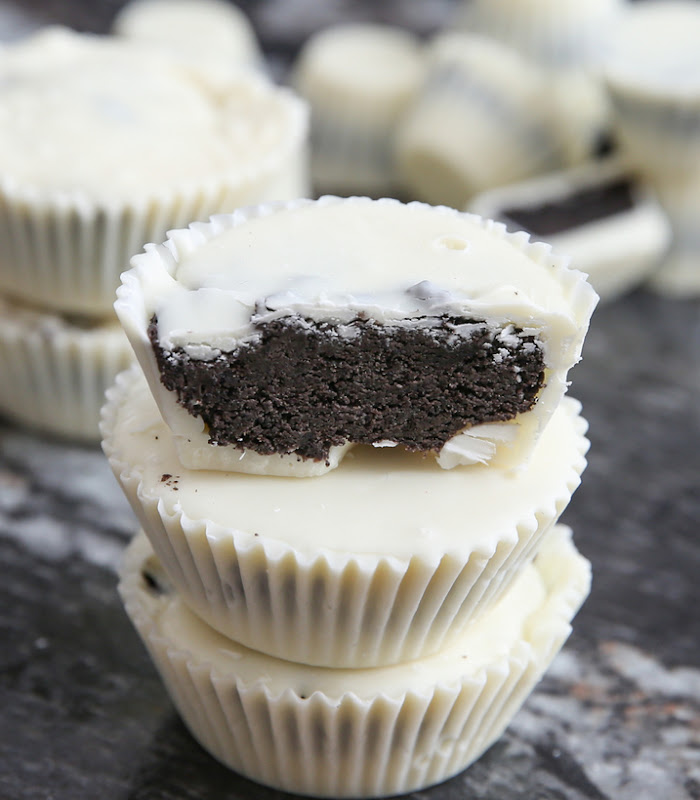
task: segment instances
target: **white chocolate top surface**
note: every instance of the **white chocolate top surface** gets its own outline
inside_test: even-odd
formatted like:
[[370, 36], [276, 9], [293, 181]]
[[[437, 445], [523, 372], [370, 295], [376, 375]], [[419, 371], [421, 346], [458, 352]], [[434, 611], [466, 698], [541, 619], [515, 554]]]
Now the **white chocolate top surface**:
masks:
[[164, 192], [226, 181], [226, 177], [246, 176], [281, 147], [289, 133], [290, 98], [259, 77], [223, 75], [213, 70], [200, 71], [121, 39], [77, 34], [61, 29], [51, 29], [0, 52], [0, 178], [14, 186], [29, 187], [55, 194], [82, 193], [92, 200], [138, 200]]
[[554, 505], [566, 503], [585, 465], [585, 421], [579, 416], [580, 404], [565, 397], [542, 434], [528, 464], [518, 471], [509, 472], [483, 465], [444, 471], [433, 460], [395, 448], [358, 447], [350, 451], [338, 468], [321, 477], [301, 479], [182, 468], [172, 438], [139, 371], [130, 372], [119, 391], [113, 428], [105, 434], [105, 448], [115, 469], [141, 481], [141, 496], [161, 502], [161, 514], [183, 514], [190, 520], [208, 521], [207, 534], [242, 548], [261, 545], [287, 553], [291, 547], [299, 558], [315, 558], [320, 554], [362, 558], [367, 555], [405, 560], [417, 555], [433, 564], [446, 553], [463, 558], [476, 551], [492, 554], [499, 541], [516, 537], [518, 526], [535, 526], [535, 515], [545, 510], [554, 517]]
[[358, 198], [346, 201], [328, 197], [316, 203], [300, 202], [282, 212], [278, 210], [247, 218], [243, 214], [215, 235], [209, 227], [206, 241], [197, 233], [205, 228], [175, 234], [170, 247], [180, 251], [176, 260], [162, 247], [160, 264], [152, 252], [134, 259], [130, 280], [139, 280], [147, 315], [158, 314], [160, 343], [165, 347], [192, 345], [190, 355], [204, 358], [195, 345], [230, 350], [252, 332], [251, 316], [260, 321], [295, 313], [311, 319], [347, 322], [361, 314], [381, 322], [441, 314], [466, 315], [500, 324], [516, 323], [536, 332], [548, 324], [554, 360], [567, 350], [573, 341], [582, 341], [595, 294], [582, 282], [589, 307], [585, 312], [572, 301], [571, 286], [562, 281], [562, 264], [546, 250], [528, 250], [523, 238], [506, 238], [489, 223], [451, 209]]
[[700, 99], [700, 5], [694, 0], [647, 0], [646, 2], [632, 4], [626, 15], [607, 68], [608, 77], [615, 82], [677, 97]]
[[208, 664], [219, 678], [234, 678], [239, 686], [262, 685], [273, 697], [289, 691], [306, 698], [317, 691], [333, 699], [351, 693], [363, 701], [383, 695], [389, 698], [401, 698], [407, 693], [430, 693], [438, 686], [449, 686], [476, 679], [484, 669], [492, 667], [510, 657], [522, 658], [530, 655], [523, 645], [532, 647], [535, 662], [540, 648], [548, 655], [548, 642], [560, 641], [568, 631], [571, 619], [588, 592], [590, 581], [590, 564], [575, 551], [568, 529], [558, 526], [552, 532], [534, 564], [527, 565], [498, 603], [468, 627], [462, 635], [437, 654], [403, 664], [369, 669], [325, 669], [282, 661], [245, 648], [215, 632], [189, 611], [179, 598], [168, 594], [158, 597], [148, 597], [136, 575], [151, 551], [142, 533], [129, 548], [130, 573], [124, 576], [122, 590], [131, 612], [147, 615], [154, 634], [164, 639], [171, 650], [191, 653], [198, 663]]
[[210, 59], [218, 58], [223, 62], [251, 65], [261, 59], [253, 26], [245, 14], [234, 4], [225, 0], [133, 0], [124, 6], [114, 20], [113, 31], [120, 35], [145, 42], [160, 44], [171, 48], [182, 56]]

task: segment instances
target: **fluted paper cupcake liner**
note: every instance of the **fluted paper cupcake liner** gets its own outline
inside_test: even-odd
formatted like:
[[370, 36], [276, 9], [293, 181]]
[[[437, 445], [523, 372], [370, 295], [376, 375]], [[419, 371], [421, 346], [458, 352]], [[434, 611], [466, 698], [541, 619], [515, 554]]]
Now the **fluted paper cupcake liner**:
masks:
[[107, 388], [113, 384], [115, 377], [133, 361], [133, 354], [126, 337], [114, 318], [90, 323], [72, 321], [53, 314], [22, 307], [0, 297], [0, 413], [17, 422], [46, 433], [83, 441], [99, 442], [99, 419]]
[[[568, 503], [585, 466], [586, 428], [577, 402], [567, 398], [545, 432], [529, 466], [513, 475], [487, 466], [448, 473], [420, 458], [396, 472], [375, 471], [380, 454], [367, 452], [365, 462], [345, 464], [326, 476], [301, 480], [184, 469], [142, 377], [134, 370], [119, 377], [102, 415], [103, 447], [113, 470], [169, 576], [187, 604], [213, 627], [248, 647], [289, 660], [329, 666], [358, 667], [400, 662], [438, 650], [506, 590]], [[378, 491], [377, 508], [394, 509], [403, 516], [384, 523], [372, 522], [373, 497]], [[455, 522], [452, 507], [465, 509]]]
[[662, 206], [668, 217], [672, 233], [672, 241], [669, 249], [657, 270], [652, 273], [649, 279], [649, 285], [657, 292], [671, 296], [682, 297], [700, 297], [700, 161], [698, 170], [681, 177], [655, 180], [654, 187]]
[[311, 146], [310, 167], [312, 180], [317, 193], [394, 195], [397, 187], [393, 158], [393, 136], [398, 120], [418, 90], [423, 78], [423, 51], [416, 37], [407, 31], [392, 26], [373, 24], [344, 24], [325, 29], [312, 36], [302, 49], [291, 73], [291, 83], [311, 107]]
[[226, 640], [195, 617], [158, 577], [158, 565], [143, 534], [137, 537], [128, 549], [119, 590], [128, 614], [149, 651], [180, 714], [195, 737], [218, 760], [251, 779], [290, 792], [327, 797], [378, 797], [418, 790], [442, 781], [465, 769], [501, 735], [570, 633], [570, 622], [589, 591], [590, 566], [574, 549], [568, 528], [554, 527], [533, 566], [528, 566], [496, 607], [467, 629], [451, 647], [421, 661], [376, 669], [336, 670], [313, 668], [273, 659]]
[[210, 215], [266, 200], [283, 200], [308, 195], [306, 140], [308, 125], [306, 106], [288, 90], [274, 87], [261, 78], [242, 74], [231, 78], [232, 85], [244, 83], [253, 96], [274, 97], [279, 111], [279, 123], [287, 130], [277, 146], [260, 158], [237, 169], [187, 185], [175, 182], [171, 190], [159, 190], [148, 185], [148, 178], [144, 177], [145, 188], [142, 196], [109, 199], [108, 186], [100, 199], [78, 190], [62, 192], [20, 182], [0, 174], [0, 291], [23, 301], [66, 313], [105, 315], [111, 313], [120, 274], [128, 267], [130, 257], [141, 250], [145, 243], [162, 240], [169, 229], [184, 226], [195, 220], [206, 220]]

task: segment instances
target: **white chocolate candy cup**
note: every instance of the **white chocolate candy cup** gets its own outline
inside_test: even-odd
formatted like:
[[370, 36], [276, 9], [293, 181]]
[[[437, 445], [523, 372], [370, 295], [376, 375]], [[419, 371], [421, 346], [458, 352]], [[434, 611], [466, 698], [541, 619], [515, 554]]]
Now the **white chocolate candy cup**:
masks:
[[680, 180], [687, 171], [696, 169], [700, 159], [700, 90], [695, 102], [655, 95], [609, 75], [607, 82], [611, 104], [611, 114], [613, 126], [621, 151], [637, 169], [653, 181], [674, 177]]
[[393, 161], [393, 136], [398, 120], [418, 90], [424, 75], [423, 52], [417, 38], [405, 30], [380, 24], [346, 24], [324, 29], [312, 36], [302, 49], [292, 71], [291, 82], [303, 98], [308, 101], [311, 111], [311, 177], [317, 193], [389, 195], [396, 191], [396, 178]]
[[223, 65], [234, 65], [257, 68], [261, 66], [263, 59], [253, 26], [244, 12], [232, 3], [221, 0], [131, 0], [117, 13], [112, 26], [112, 33], [141, 42], [166, 47], [182, 58], [188, 58], [200, 63], [215, 60]]
[[490, 36], [516, 49], [523, 55], [551, 68], [591, 68], [603, 61], [608, 53], [610, 44], [624, 11], [624, 0], [467, 0], [463, 0], [463, 8], [457, 21], [460, 28]]
[[[0, 55], [0, 81], [8, 74], [8, 95], [0, 106], [0, 162], [0, 292], [51, 310], [97, 316], [110, 314], [119, 280], [131, 257], [148, 242], [162, 240], [167, 230], [245, 204], [296, 197], [308, 192], [306, 156], [307, 106], [290, 92], [251, 74], [220, 74], [214, 70], [198, 70], [113, 37], [93, 37], [53, 29], [7, 48]], [[178, 118], [184, 132], [178, 137], [161, 136], [159, 116], [167, 105], [167, 119]], [[90, 92], [92, 76], [102, 69], [109, 78], [102, 93]], [[129, 66], [125, 76], [137, 74], [147, 88], [125, 86], [126, 78], [118, 80], [121, 65]], [[66, 80], [51, 94], [52, 64], [66, 72]], [[190, 133], [184, 136], [188, 121], [187, 100], [200, 100]], [[70, 129], [56, 96], [65, 97], [76, 118]], [[238, 157], [245, 141], [252, 150], [248, 161]], [[251, 112], [247, 118], [242, 115], [242, 106]], [[212, 142], [199, 141], [206, 133]]]
[[103, 447], [112, 469], [169, 576], [187, 604], [213, 627], [248, 647], [288, 660], [335, 667], [372, 666], [408, 660], [439, 649], [496, 599], [535, 552], [541, 540], [561, 514], [579, 483], [588, 445], [578, 403], [567, 397], [544, 433], [529, 465], [515, 474], [484, 466], [443, 471], [431, 460], [389, 449], [378, 452], [368, 448], [354, 450], [337, 470], [323, 477], [302, 480], [185, 469], [179, 462], [171, 438], [137, 368], [119, 377], [102, 414]]
[[533, 565], [529, 565], [494, 608], [468, 628], [453, 645], [433, 656], [411, 663], [370, 670], [333, 670], [313, 668], [269, 658], [223, 638], [191, 614], [177, 597], [159, 584], [158, 565], [143, 534], [138, 536], [128, 549], [121, 573], [120, 593], [128, 613], [160, 673], [179, 712], [196, 739], [218, 760], [249, 778], [285, 791], [324, 797], [379, 797], [422, 789], [452, 777], [477, 759], [503, 732], [571, 632], [570, 622], [590, 590], [590, 564], [575, 551], [568, 529], [558, 526], [552, 531]]
[[700, 154], [700, 6], [690, 0], [649, 1], [632, 5], [626, 16], [613, 52], [605, 68], [605, 77], [611, 101], [613, 119], [620, 144], [635, 167], [653, 180], [682, 179], [690, 172], [699, 170]]
[[[303, 200], [244, 209], [171, 233], [163, 246], [150, 246], [132, 261], [132, 269], [124, 273], [115, 306], [164, 419], [173, 433], [180, 461], [187, 467], [302, 477], [327, 473], [344, 454], [335, 450], [328, 466], [321, 460], [259, 455], [240, 447], [211, 445], [202, 418], [190, 414], [164, 386], [147, 329], [154, 315], [169, 330], [186, 331], [182, 344], [186, 351], [230, 352], [255, 332], [252, 323], [259, 307], [272, 302], [273, 314], [344, 323], [363, 316], [385, 323], [441, 314], [484, 321], [500, 330], [512, 325], [541, 334], [545, 366], [545, 384], [532, 408], [506, 425], [498, 423], [475, 426], [480, 442], [464, 442], [460, 432], [446, 444], [464, 452], [462, 463], [470, 463], [468, 450], [486, 445], [486, 453], [478, 458], [498, 467], [519, 468], [526, 460], [567, 388], [567, 370], [577, 362], [597, 296], [580, 272], [569, 267], [568, 260], [555, 256], [547, 245], [529, 242], [526, 234], [509, 234], [502, 225], [451, 209], [385, 199], [325, 197], [317, 201]], [[425, 299], [410, 293], [410, 287], [429, 287]], [[171, 346], [158, 330], [162, 347]]]
[[650, 188], [619, 157], [603, 161], [592, 161], [577, 167], [491, 190], [473, 198], [468, 210], [486, 217], [508, 222], [503, 215], [509, 209], [525, 209], [563, 200], [577, 191], [593, 188], [614, 180], [628, 178], [633, 181], [633, 208], [548, 235], [547, 242], [559, 252], [567, 253], [578, 268], [585, 272], [602, 301], [610, 301], [644, 281], [659, 265], [670, 244], [671, 230], [666, 215]]
[[576, 166], [598, 157], [598, 151], [611, 135], [610, 106], [606, 88], [599, 74], [592, 74], [582, 69], [554, 70], [548, 76], [549, 101], [553, 108], [553, 124], [558, 131], [565, 166]]
[[98, 321], [88, 326], [77, 325], [56, 315], [18, 306], [0, 298], [0, 413], [14, 421], [42, 432], [79, 441], [96, 442], [100, 439], [99, 420], [106, 389], [113, 384], [115, 377], [133, 361], [133, 354], [125, 335], [115, 320]]
[[429, 47], [426, 82], [397, 127], [395, 146], [396, 169], [401, 184], [412, 197], [435, 205], [442, 204], [461, 209], [472, 196], [483, 190], [563, 166], [564, 154], [559, 135], [553, 123], [545, 74], [506, 46], [484, 37], [448, 32], [437, 37]]

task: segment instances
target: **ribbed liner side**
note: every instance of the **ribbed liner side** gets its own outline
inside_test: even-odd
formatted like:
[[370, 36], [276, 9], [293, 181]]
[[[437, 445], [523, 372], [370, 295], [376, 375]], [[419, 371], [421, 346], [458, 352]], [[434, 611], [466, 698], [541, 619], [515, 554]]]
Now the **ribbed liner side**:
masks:
[[[530, 617], [524, 634], [474, 675], [466, 668], [462, 680], [421, 690], [397, 689], [397, 696], [368, 692], [357, 694], [350, 677], [344, 694], [333, 698], [316, 689], [302, 696], [290, 688], [276, 695], [258, 680], [249, 685], [236, 678], [234, 658], [225, 674], [169, 640], [158, 630], [156, 619], [161, 598], [150, 595], [139, 578], [139, 549], [148, 552], [143, 539], [128, 553], [119, 589], [130, 617], [145, 642], [179, 710], [194, 736], [219, 760], [252, 779], [283, 790], [324, 797], [377, 797], [418, 790], [451, 777], [474, 761], [501, 734], [568, 635], [572, 618], [588, 591], [590, 575], [588, 562], [576, 553], [567, 530], [558, 527], [549, 537], [536, 564], [548, 592], [539, 610]], [[323, 680], [324, 671], [300, 667], [306, 680]], [[389, 674], [401, 667], [387, 667], [380, 671]], [[274, 671], [275, 659], [270, 659], [270, 671]]]
[[20, 423], [46, 433], [84, 441], [98, 442], [100, 436], [98, 424], [106, 390], [113, 383], [116, 376], [132, 362], [133, 354], [124, 334], [113, 325], [98, 326], [88, 330], [66, 327], [44, 331], [39, 326], [44, 316], [38, 313], [25, 318], [14, 312], [11, 306], [0, 301], [0, 411]]

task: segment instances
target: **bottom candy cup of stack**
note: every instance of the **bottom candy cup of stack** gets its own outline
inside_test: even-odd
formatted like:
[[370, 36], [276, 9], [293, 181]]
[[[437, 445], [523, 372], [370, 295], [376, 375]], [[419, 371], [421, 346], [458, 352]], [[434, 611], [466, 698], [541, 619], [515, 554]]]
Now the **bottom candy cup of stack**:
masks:
[[256, 781], [286, 791], [322, 797], [378, 797], [418, 790], [443, 781], [465, 769], [499, 738], [569, 635], [571, 621], [589, 591], [590, 565], [574, 548], [568, 527], [554, 526], [535, 561], [526, 567], [499, 602], [439, 653], [408, 663], [373, 669], [319, 669], [276, 659], [246, 648], [220, 635], [192, 613], [173, 589], [143, 533], [138, 535], [128, 549], [121, 573], [120, 591], [126, 610], [155, 663], [182, 718], [200, 744], [225, 765]]
[[93, 320], [80, 317], [69, 317], [0, 299], [0, 413], [21, 424], [50, 435], [96, 443], [99, 439], [99, 417], [106, 389], [113, 383], [116, 375], [132, 362], [133, 354], [126, 337], [115, 318]]

